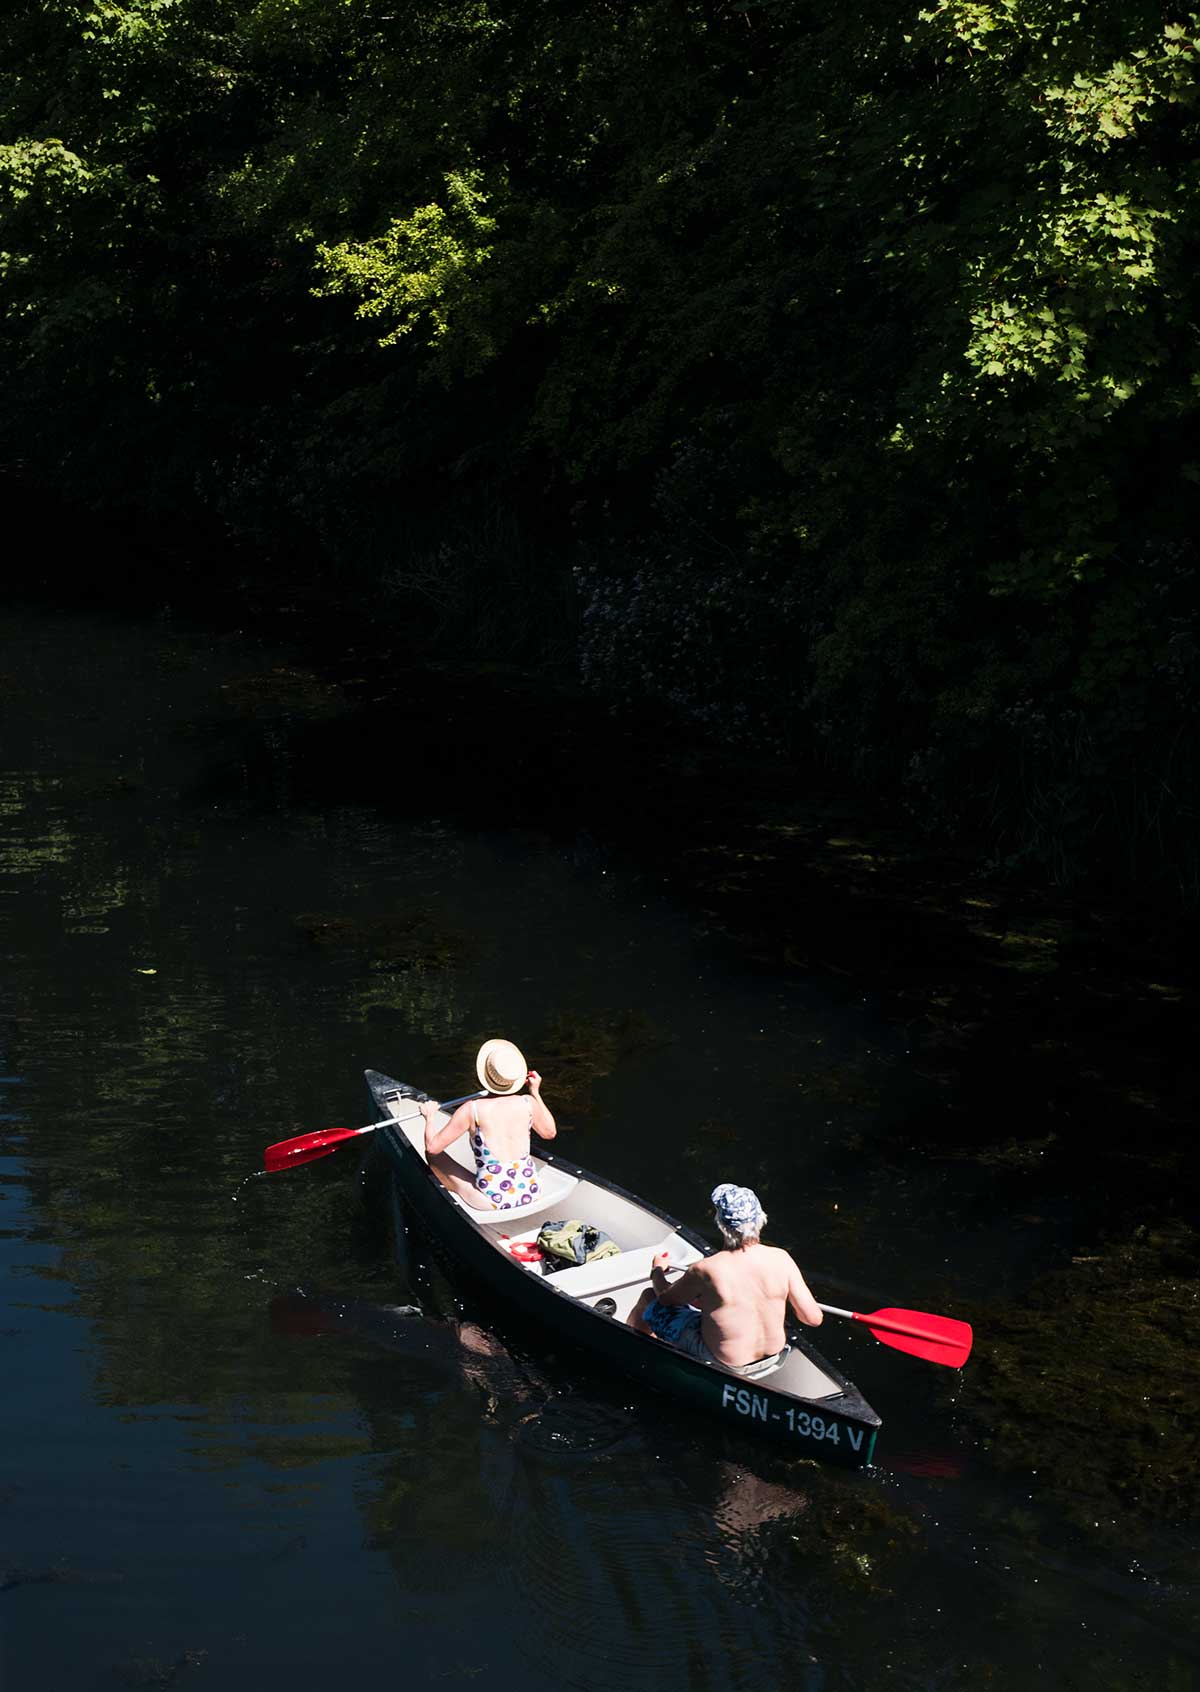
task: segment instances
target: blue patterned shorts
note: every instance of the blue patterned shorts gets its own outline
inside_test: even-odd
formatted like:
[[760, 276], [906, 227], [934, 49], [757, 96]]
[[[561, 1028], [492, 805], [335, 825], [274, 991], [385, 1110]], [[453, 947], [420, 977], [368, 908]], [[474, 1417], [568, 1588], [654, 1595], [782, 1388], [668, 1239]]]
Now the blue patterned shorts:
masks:
[[705, 1363], [717, 1362], [701, 1336], [701, 1312], [695, 1307], [688, 1305], [667, 1305], [654, 1298], [641, 1314], [647, 1325], [657, 1337], [685, 1354]]
[[791, 1348], [787, 1345], [778, 1353], [742, 1366], [722, 1365], [706, 1345], [701, 1333], [701, 1313], [696, 1307], [667, 1305], [656, 1298], [649, 1303], [642, 1314], [647, 1325], [656, 1336], [684, 1354], [704, 1363], [728, 1368], [734, 1373], [752, 1379], [773, 1372], [787, 1357]]

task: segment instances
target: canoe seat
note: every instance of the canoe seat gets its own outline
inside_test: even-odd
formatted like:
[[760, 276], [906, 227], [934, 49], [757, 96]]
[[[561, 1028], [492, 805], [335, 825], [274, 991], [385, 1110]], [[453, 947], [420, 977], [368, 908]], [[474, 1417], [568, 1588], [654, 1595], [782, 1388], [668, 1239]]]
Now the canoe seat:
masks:
[[670, 1243], [672, 1265], [686, 1265], [698, 1260], [702, 1254], [671, 1233], [660, 1243], [635, 1249], [553, 1273], [548, 1279], [555, 1288], [577, 1297], [612, 1291], [632, 1285], [649, 1285], [653, 1257]]
[[553, 1208], [560, 1208], [579, 1185], [579, 1178], [534, 1159], [535, 1166], [542, 1191], [534, 1203], [512, 1210], [487, 1210], [477, 1209], [455, 1194], [450, 1195], [458, 1206], [475, 1222], [485, 1227], [501, 1224], [506, 1231], [525, 1230], [527, 1219]]

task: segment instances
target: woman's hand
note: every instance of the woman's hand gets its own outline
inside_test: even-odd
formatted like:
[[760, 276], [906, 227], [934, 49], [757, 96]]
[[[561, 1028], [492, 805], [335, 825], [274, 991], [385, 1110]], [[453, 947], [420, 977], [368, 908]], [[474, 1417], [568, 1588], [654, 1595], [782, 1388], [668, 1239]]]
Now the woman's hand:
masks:
[[440, 1106], [436, 1100], [425, 1100], [418, 1103], [418, 1108], [425, 1121], [427, 1131], [440, 1112]]
[[527, 1077], [527, 1081], [531, 1094], [535, 1097], [540, 1097], [541, 1079], [540, 1074], [535, 1070], [529, 1070]]
[[654, 1268], [665, 1272], [669, 1264], [670, 1259], [668, 1251], [664, 1250], [653, 1257], [652, 1264]]

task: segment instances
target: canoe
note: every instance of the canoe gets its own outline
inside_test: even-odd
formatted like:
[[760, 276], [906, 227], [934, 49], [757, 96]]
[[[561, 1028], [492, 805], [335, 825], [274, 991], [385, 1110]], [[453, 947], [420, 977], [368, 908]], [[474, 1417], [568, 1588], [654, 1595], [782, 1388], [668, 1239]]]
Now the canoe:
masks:
[[[880, 1420], [855, 1387], [819, 1354], [802, 1328], [788, 1321], [790, 1351], [770, 1374], [750, 1379], [719, 1364], [705, 1364], [627, 1326], [626, 1318], [649, 1279], [652, 1257], [665, 1249], [673, 1266], [685, 1266], [718, 1249], [656, 1206], [550, 1152], [534, 1156], [539, 1191], [534, 1201], [517, 1210], [478, 1211], [448, 1191], [428, 1168], [424, 1153], [424, 1122], [418, 1118], [379, 1129], [400, 1197], [435, 1244], [459, 1264], [481, 1277], [495, 1296], [534, 1319], [553, 1334], [588, 1351], [616, 1371], [722, 1420], [725, 1424], [755, 1439], [788, 1446], [795, 1454], [855, 1469], [871, 1463]], [[512, 1250], [535, 1241], [542, 1225], [550, 1219], [578, 1219], [599, 1228], [618, 1244], [621, 1254], [545, 1274], [540, 1262], [524, 1263]], [[406, 1115], [427, 1093], [369, 1069], [365, 1076], [379, 1117]], [[465, 1136], [448, 1151], [473, 1177], [474, 1163]]]

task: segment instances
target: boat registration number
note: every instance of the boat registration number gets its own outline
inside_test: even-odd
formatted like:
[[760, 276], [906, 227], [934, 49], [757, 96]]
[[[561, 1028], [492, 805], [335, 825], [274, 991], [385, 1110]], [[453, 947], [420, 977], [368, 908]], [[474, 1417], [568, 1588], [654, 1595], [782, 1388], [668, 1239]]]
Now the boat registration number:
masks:
[[798, 1437], [839, 1445], [844, 1437], [854, 1452], [861, 1450], [865, 1430], [791, 1406], [780, 1409], [773, 1408], [769, 1398], [748, 1388], [726, 1383], [722, 1390], [722, 1408], [749, 1419], [782, 1424]]

